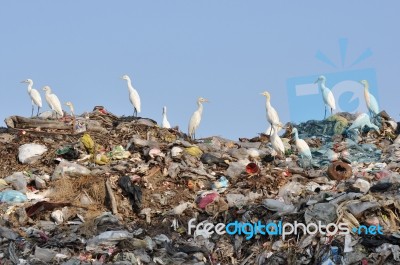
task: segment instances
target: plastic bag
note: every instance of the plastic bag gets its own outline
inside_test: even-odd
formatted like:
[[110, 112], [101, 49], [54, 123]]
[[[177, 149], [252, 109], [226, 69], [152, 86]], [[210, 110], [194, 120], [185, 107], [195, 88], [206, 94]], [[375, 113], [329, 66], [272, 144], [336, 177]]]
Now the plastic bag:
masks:
[[90, 175], [91, 171], [85, 167], [76, 163], [74, 163], [64, 160], [62, 160], [57, 166], [54, 171], [52, 176], [52, 180], [67, 176], [76, 177]]
[[40, 157], [40, 156], [48, 150], [46, 146], [38, 144], [32, 143], [28, 144], [25, 144], [19, 147], [19, 152], [18, 157], [20, 162], [24, 164], [32, 164], [36, 162]]
[[59, 155], [65, 159], [70, 160], [74, 160], [79, 158], [79, 151], [72, 147], [68, 146], [57, 150], [56, 153], [58, 155]]
[[115, 146], [112, 151], [108, 153], [108, 156], [112, 158], [113, 159], [117, 159], [117, 160], [129, 158], [131, 154], [130, 152], [125, 150], [121, 145], [117, 145], [119, 146]]
[[27, 201], [27, 196], [24, 194], [18, 191], [12, 190], [8, 190], [6, 191], [0, 192], [0, 202], [11, 203], [19, 203]]

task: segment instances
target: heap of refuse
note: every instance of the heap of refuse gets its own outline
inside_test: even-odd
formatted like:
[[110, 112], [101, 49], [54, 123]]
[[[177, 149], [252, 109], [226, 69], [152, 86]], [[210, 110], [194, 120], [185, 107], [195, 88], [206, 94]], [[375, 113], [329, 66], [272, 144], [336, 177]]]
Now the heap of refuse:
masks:
[[[28, 118], [13, 116], [6, 119], [7, 128], [0, 128], [1, 177], [0, 182], [0, 259], [2, 264], [249, 264], [400, 264], [400, 258], [400, 202], [400, 141], [398, 124], [382, 111], [377, 119], [380, 128], [379, 133], [366, 126], [357, 131], [346, 130], [356, 118], [356, 114], [338, 113], [322, 121], [314, 120], [299, 124], [286, 124], [282, 138], [287, 150], [285, 157], [274, 157], [268, 135], [262, 134], [251, 139], [241, 138], [237, 141], [216, 137], [210, 137], [193, 141], [177, 129], [162, 129], [151, 119], [115, 116], [102, 107], [96, 107], [93, 112], [77, 117], [66, 116], [58, 120], [51, 117]], [[311, 167], [307, 168], [298, 153], [290, 134], [293, 127], [297, 127], [300, 137], [310, 145], [313, 157]], [[282, 235], [282, 224], [303, 224], [308, 229]], [[325, 229], [313, 228], [311, 224], [329, 225]], [[348, 232], [342, 234], [337, 228], [346, 225]], [[219, 223], [224, 223], [231, 233], [226, 233]], [[261, 224], [269, 224], [263, 230]]]

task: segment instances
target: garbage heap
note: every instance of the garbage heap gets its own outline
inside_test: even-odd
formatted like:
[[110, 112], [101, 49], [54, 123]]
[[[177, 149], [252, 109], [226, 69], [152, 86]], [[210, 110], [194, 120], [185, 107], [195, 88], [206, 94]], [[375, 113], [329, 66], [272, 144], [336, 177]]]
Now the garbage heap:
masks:
[[[268, 135], [262, 134], [251, 139], [241, 138], [237, 141], [214, 137], [193, 141], [177, 129], [162, 129], [151, 119], [116, 116], [97, 106], [93, 112], [77, 117], [66, 116], [61, 119], [52, 119], [51, 114], [44, 118], [28, 118], [13, 116], [6, 119], [7, 128], [0, 129], [1, 178], [0, 183], [0, 264], [260, 264], [400, 264], [399, 202], [400, 170], [400, 141], [397, 123], [383, 111], [377, 118], [380, 128], [379, 133], [366, 127], [352, 133], [347, 129], [356, 119], [355, 115], [339, 113], [322, 121], [310, 121], [300, 124], [286, 124], [282, 138], [287, 151], [284, 157], [274, 156]], [[321, 231], [299, 229], [297, 233], [278, 234], [279, 224], [294, 224], [295, 222], [305, 224], [344, 224], [351, 230], [346, 234], [341, 234], [332, 225]], [[293, 127], [297, 128], [300, 136], [311, 148], [313, 159], [309, 165], [298, 154], [291, 133]], [[218, 233], [215, 226], [220, 223], [234, 225], [231, 233]], [[268, 233], [254, 230], [250, 224], [270, 224]]]

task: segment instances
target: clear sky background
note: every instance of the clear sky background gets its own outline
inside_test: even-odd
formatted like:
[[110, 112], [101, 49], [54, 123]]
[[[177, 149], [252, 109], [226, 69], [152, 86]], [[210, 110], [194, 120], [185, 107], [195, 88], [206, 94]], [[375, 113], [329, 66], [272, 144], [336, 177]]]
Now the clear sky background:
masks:
[[[41, 90], [45, 110], [49, 110], [42, 89], [43, 85], [50, 85], [62, 102], [73, 101], [77, 113], [92, 110], [94, 105], [103, 105], [116, 115], [132, 115], [133, 108], [129, 101], [126, 82], [119, 78], [124, 74], [129, 74], [142, 99], [142, 117], [148, 117], [161, 122], [162, 106], [168, 106], [168, 118], [172, 126], [178, 125], [186, 132], [189, 119], [196, 108], [196, 99], [200, 96], [210, 99], [210, 103], [204, 106], [203, 119], [196, 135], [202, 137], [217, 135], [234, 139], [241, 137], [252, 137], [268, 128], [265, 115], [265, 99], [259, 94], [266, 90], [271, 91], [271, 103], [278, 111], [283, 122], [291, 120], [295, 113], [306, 111], [303, 106], [290, 106], [290, 94], [288, 90], [288, 79], [300, 77], [314, 78], [322, 73], [326, 74], [361, 69], [372, 68], [376, 76], [377, 91], [380, 105], [397, 120], [399, 116], [399, 85], [397, 81], [400, 73], [400, 30], [399, 1], [233, 1], [186, 1], [98, 1], [58, 1], [3, 1], [0, 10], [0, 119], [13, 115], [31, 116], [31, 104], [26, 85], [19, 82], [28, 78], [33, 79], [35, 88]], [[322, 118], [324, 108], [320, 94], [311, 104], [307, 104], [307, 113], [314, 113], [313, 117]], [[348, 66], [368, 49], [372, 52], [368, 58], [353, 66]], [[339, 39], [347, 39], [346, 57], [343, 65]], [[318, 52], [327, 56], [337, 67], [331, 65], [316, 58]], [[335, 85], [328, 80], [328, 87]]]

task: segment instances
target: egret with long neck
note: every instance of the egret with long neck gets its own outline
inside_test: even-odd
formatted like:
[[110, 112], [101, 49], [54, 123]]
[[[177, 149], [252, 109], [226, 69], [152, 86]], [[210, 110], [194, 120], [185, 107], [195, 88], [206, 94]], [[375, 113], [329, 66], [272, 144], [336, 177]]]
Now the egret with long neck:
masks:
[[132, 85], [132, 83], [130, 77], [127, 75], [125, 75], [121, 78], [127, 81], [127, 84], [129, 92], [129, 97], [130, 101], [134, 108], [134, 116], [137, 117], [138, 113], [142, 112], [141, 111], [141, 103], [139, 95], [137, 91]]
[[189, 123], [188, 132], [189, 136], [193, 139], [195, 139], [195, 132], [199, 125], [202, 117], [203, 107], [202, 103], [207, 102], [208, 102], [208, 100], [204, 98], [200, 97], [197, 101], [198, 108], [193, 114], [191, 118]]
[[45, 97], [48, 104], [51, 109], [56, 112], [56, 117], [57, 119], [57, 114], [63, 117], [63, 112], [60, 101], [59, 101], [58, 97], [54, 94], [53, 94], [51, 89], [49, 86], [45, 86], [43, 89], [45, 92]]
[[270, 102], [270, 93], [266, 91], [260, 94], [266, 97], [266, 114], [267, 120], [270, 124], [271, 126], [270, 133], [269, 132], [270, 136], [272, 132], [272, 127], [275, 126], [281, 125], [277, 111], [272, 106]]
[[335, 100], [335, 99], [332, 92], [329, 88], [326, 87], [326, 77], [322, 75], [318, 77], [318, 78], [315, 82], [315, 83], [319, 83], [320, 85], [321, 90], [323, 99], [325, 106], [325, 111], [324, 118], [325, 120], [326, 116], [327, 107], [330, 107], [331, 110], [331, 114], [334, 112], [332, 111], [336, 109]]
[[305, 163], [304, 162], [305, 159], [309, 160], [310, 164], [311, 167], [312, 163], [312, 155], [310, 149], [308, 145], [304, 140], [299, 138], [297, 128], [293, 128], [292, 131], [293, 136], [294, 134], [295, 143], [297, 150], [303, 161], [303, 167]]
[[167, 109], [165, 105], [163, 108], [163, 113], [162, 128], [171, 128], [171, 126], [167, 118]]
[[281, 139], [278, 134], [279, 129], [277, 128], [282, 126], [280, 125], [272, 125], [272, 131], [270, 139], [271, 144], [274, 151], [279, 155], [284, 155], [285, 153], [285, 148], [283, 143]]
[[379, 112], [379, 107], [378, 103], [376, 99], [369, 91], [369, 84], [367, 80], [363, 80], [359, 82], [364, 85], [364, 95], [367, 107], [369, 111], [371, 117], [376, 116]]
[[33, 116], [34, 109], [34, 105], [36, 105], [38, 108], [36, 117], [39, 113], [39, 110], [42, 106], [42, 100], [40, 94], [37, 90], [33, 88], [33, 82], [31, 79], [29, 79], [25, 80], [20, 82], [28, 84], [28, 93], [30, 96], [32, 105], [32, 109], [31, 116]]
[[74, 117], [75, 116], [74, 111], [74, 107], [72, 103], [72, 102], [69, 101], [64, 104], [66, 105], [70, 108], [71, 116]]

